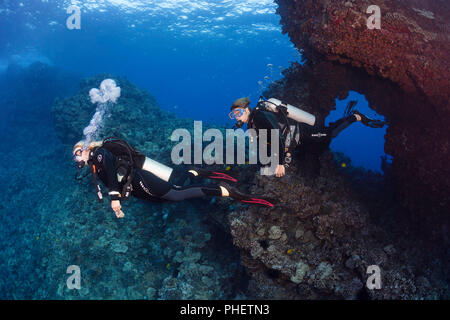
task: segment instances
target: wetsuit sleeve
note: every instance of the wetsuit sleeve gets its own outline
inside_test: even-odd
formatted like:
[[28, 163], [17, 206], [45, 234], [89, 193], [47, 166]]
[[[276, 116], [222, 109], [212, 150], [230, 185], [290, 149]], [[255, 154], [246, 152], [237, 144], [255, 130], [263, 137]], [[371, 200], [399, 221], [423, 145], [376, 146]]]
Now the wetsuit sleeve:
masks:
[[103, 148], [98, 148], [95, 152], [93, 156], [94, 164], [99, 172], [102, 171], [101, 176], [104, 183], [108, 187], [109, 195], [111, 200], [119, 200], [121, 196], [119, 189], [119, 184], [117, 178], [117, 172], [114, 165], [114, 157], [107, 149]]
[[268, 142], [271, 143], [271, 134], [270, 130], [275, 129], [279, 130], [279, 152], [278, 150], [279, 158], [279, 163], [285, 165], [285, 147], [284, 140], [282, 136], [280, 128], [277, 121], [275, 117], [272, 113], [268, 112], [264, 112], [260, 111], [255, 113], [253, 120], [255, 126], [257, 130], [262, 129], [267, 129]]

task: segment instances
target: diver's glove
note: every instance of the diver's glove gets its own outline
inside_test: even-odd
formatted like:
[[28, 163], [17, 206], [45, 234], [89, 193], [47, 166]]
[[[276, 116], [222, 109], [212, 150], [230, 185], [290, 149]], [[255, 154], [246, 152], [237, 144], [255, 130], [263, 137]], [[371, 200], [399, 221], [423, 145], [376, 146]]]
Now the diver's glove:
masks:
[[222, 180], [234, 183], [238, 181], [238, 180], [227, 174], [219, 171], [213, 171], [200, 168], [193, 168], [188, 171], [189, 172], [196, 177], [200, 177], [208, 179], [213, 179]]
[[234, 187], [231, 186], [226, 183], [223, 182], [219, 185], [224, 188], [228, 191], [230, 197], [235, 200], [239, 201], [246, 204], [251, 204], [258, 205], [266, 207], [274, 207], [274, 201], [272, 200], [267, 199], [267, 200], [255, 195], [249, 195], [241, 192]]

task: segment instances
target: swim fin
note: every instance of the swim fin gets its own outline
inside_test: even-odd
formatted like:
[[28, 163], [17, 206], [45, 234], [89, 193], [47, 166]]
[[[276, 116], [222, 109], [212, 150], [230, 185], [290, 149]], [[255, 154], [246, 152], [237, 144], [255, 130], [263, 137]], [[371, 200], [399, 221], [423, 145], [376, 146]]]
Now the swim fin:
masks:
[[259, 205], [265, 207], [271, 207], [271, 209], [275, 205], [273, 200], [264, 199], [258, 196], [245, 194], [246, 193], [241, 192], [234, 187], [231, 186], [225, 183], [221, 183], [220, 186], [224, 187], [229, 193], [230, 197], [235, 200], [239, 201], [246, 204], [250, 204]]
[[203, 178], [210, 179], [214, 179], [227, 181], [235, 183], [239, 181], [238, 180], [231, 176], [225, 173], [218, 171], [213, 171], [200, 168], [193, 168], [188, 171], [195, 176], [199, 176]]

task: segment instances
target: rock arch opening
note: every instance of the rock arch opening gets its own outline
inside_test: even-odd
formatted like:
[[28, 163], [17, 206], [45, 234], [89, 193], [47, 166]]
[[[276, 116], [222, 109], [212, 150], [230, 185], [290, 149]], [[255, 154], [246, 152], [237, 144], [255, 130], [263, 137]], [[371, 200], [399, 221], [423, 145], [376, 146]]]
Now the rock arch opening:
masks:
[[[351, 166], [359, 167], [379, 173], [384, 173], [386, 162], [390, 161], [390, 156], [386, 154], [384, 149], [385, 141], [385, 136], [387, 127], [381, 128], [370, 128], [359, 122], [351, 125], [341, 132], [337, 137], [333, 139], [330, 147], [333, 152], [341, 152], [351, 159]], [[354, 109], [373, 119], [385, 120], [385, 118], [369, 107], [369, 103], [365, 96], [355, 91], [349, 91], [347, 98], [343, 99], [335, 98], [335, 109], [325, 118], [325, 126], [339, 119], [343, 116], [347, 104], [352, 100], [359, 102]], [[341, 163], [342, 166], [350, 165], [350, 163]]]

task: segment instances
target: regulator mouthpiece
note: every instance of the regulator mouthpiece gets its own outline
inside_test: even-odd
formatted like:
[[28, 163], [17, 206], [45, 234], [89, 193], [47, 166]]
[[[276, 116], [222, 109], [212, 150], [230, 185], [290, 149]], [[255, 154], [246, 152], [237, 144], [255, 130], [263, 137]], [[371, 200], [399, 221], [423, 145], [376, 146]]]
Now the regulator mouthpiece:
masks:
[[237, 121], [235, 125], [234, 124], [233, 129], [238, 129], [243, 127], [245, 123], [242, 121]]

